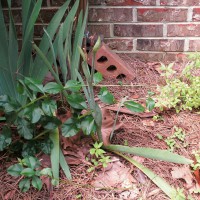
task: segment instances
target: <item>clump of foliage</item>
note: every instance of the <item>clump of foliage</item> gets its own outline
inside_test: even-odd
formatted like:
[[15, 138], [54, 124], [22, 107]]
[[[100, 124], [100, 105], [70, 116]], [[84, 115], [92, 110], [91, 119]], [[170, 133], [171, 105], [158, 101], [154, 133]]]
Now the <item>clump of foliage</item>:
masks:
[[196, 170], [200, 168], [200, 149], [199, 151], [193, 152], [193, 154], [195, 158], [195, 163], [192, 163], [191, 166], [193, 170]]
[[165, 76], [166, 84], [167, 85], [162, 86], [158, 86], [157, 91], [158, 89], [159, 95], [157, 95], [156, 100], [157, 101], [156, 106], [160, 108], [161, 110], [164, 108], [175, 108], [176, 112], [180, 112], [182, 110], [187, 110], [198, 109], [200, 106], [200, 78], [199, 74], [200, 66], [200, 55], [198, 54], [191, 54], [189, 57], [190, 61], [183, 69], [181, 72], [176, 72], [173, 68], [174, 64], [172, 63], [167, 66], [163, 64], [161, 65], [161, 69], [163, 73], [161, 74], [164, 78]]
[[[173, 134], [169, 136], [164, 140], [167, 145], [169, 149], [169, 150], [173, 152], [176, 148], [186, 147], [188, 145], [185, 142], [185, 136], [186, 136], [185, 132], [182, 128], [175, 126], [173, 128]], [[156, 136], [161, 140], [163, 140], [163, 136], [159, 134]]]
[[88, 169], [88, 172], [90, 172], [94, 170], [99, 166], [103, 166], [103, 168], [106, 168], [109, 162], [111, 162], [110, 157], [111, 156], [106, 156], [103, 154], [107, 153], [101, 148], [103, 145], [102, 141], [101, 143], [95, 142], [95, 144], [93, 144], [93, 148], [90, 149], [90, 153], [92, 157], [91, 160], [91, 161], [93, 165], [93, 166]]
[[39, 160], [37, 158], [33, 157], [29, 156], [31, 157], [26, 157], [23, 159], [18, 159], [18, 163], [11, 166], [7, 169], [7, 172], [11, 175], [17, 177], [22, 176], [22, 178], [19, 183], [19, 187], [22, 192], [24, 192], [28, 191], [31, 185], [35, 188], [39, 190], [43, 189], [42, 188], [42, 181], [40, 177], [45, 175], [46, 176], [53, 177], [52, 172], [50, 168], [46, 168], [40, 169], [41, 168], [41, 164]]
[[[95, 100], [94, 90], [94, 86], [102, 80], [102, 76], [98, 73], [95, 73], [95, 65], [90, 69], [87, 63], [87, 58], [83, 50], [77, 47], [82, 45], [82, 37], [87, 17], [83, 17], [82, 11], [78, 18], [77, 27], [75, 33], [75, 37], [72, 33], [72, 28], [79, 1], [75, 1], [75, 8], [68, 15], [59, 29], [54, 27], [53, 32], [49, 29], [45, 30], [45, 41], [48, 45], [47, 47], [43, 44], [38, 47], [33, 43], [33, 47], [37, 53], [37, 56], [40, 61], [33, 73], [23, 74], [21, 81], [18, 77], [18, 87], [14, 89], [17, 96], [2, 92], [1, 94], [7, 94], [0, 97], [0, 109], [5, 113], [6, 123], [1, 133], [0, 150], [8, 149], [12, 142], [12, 137], [15, 133], [19, 139], [12, 149], [19, 148], [25, 160], [23, 160], [16, 166], [20, 168], [18, 175], [24, 176], [24, 181], [20, 184], [20, 188], [24, 191], [28, 190], [31, 180], [34, 187], [41, 190], [41, 184], [38, 177], [43, 173], [38, 173], [38, 164], [32, 165], [26, 160], [41, 151], [45, 153], [50, 153], [51, 165], [51, 176], [53, 185], [59, 184], [59, 165], [62, 168], [67, 178], [71, 179], [70, 171], [60, 146], [60, 133], [65, 137], [74, 136], [82, 130], [85, 135], [91, 136], [97, 142], [93, 149], [90, 153], [101, 159], [97, 160], [105, 166], [109, 161], [109, 157], [103, 156], [104, 150], [110, 151], [122, 157], [133, 164], [141, 170], [170, 197], [176, 191], [160, 177], [130, 157], [123, 154], [124, 153], [132, 154], [149, 158], [184, 164], [190, 164], [192, 161], [169, 151], [142, 147], [132, 147], [120, 145], [107, 145], [103, 144], [102, 130], [102, 115], [101, 110], [98, 104]], [[56, 117], [57, 103], [51, 96], [60, 93], [63, 100], [70, 108], [72, 116], [63, 123]], [[50, 71], [56, 82], [51, 82], [44, 86], [40, 76], [38, 81], [29, 77], [39, 73], [44, 66], [45, 71]], [[133, 112], [144, 112], [145, 108], [140, 104], [131, 100], [124, 99], [119, 106], [124, 106]], [[111, 95], [106, 87], [102, 87], [98, 95], [99, 99], [107, 104], [111, 104], [115, 102], [114, 97]], [[150, 92], [146, 104], [146, 108], [151, 111], [155, 105]], [[101, 41], [99, 37], [93, 49], [93, 63], [97, 52], [101, 45]], [[83, 81], [82, 75], [79, 72], [79, 63], [80, 53], [82, 57], [82, 68], [86, 81]], [[61, 8], [65, 14], [69, 1], [67, 1]], [[37, 4], [40, 8], [42, 0], [39, 0]], [[59, 75], [59, 71], [61, 72], [63, 82]], [[20, 58], [19, 67], [23, 63]], [[58, 58], [60, 67], [56, 64]], [[10, 73], [16, 72], [16, 67]], [[45, 173], [49, 175], [50, 170]], [[54, 24], [58, 25], [59, 20]], [[22, 104], [21, 99], [25, 99]], [[82, 112], [86, 110], [86, 114]], [[13, 166], [8, 171], [10, 172]]]

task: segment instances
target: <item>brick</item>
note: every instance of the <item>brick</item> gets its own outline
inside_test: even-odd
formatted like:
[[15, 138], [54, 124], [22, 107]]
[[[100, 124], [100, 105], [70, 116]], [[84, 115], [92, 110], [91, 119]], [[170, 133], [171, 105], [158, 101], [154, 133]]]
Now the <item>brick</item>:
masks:
[[197, 5], [196, 6], [200, 5], [200, 4], [199, 0], [161, 0], [160, 3], [161, 5], [166, 6], [166, 5], [169, 6], [193, 6]]
[[135, 24], [129, 25], [115, 24], [114, 27], [114, 36], [125, 37], [159, 37], [163, 36], [163, 26], [161, 25], [139, 25]]
[[[14, 7], [20, 7], [21, 5], [21, 0], [16, 0], [11, 2], [13, 3], [11, 4], [13, 8]], [[1, 0], [2, 7], [7, 7], [7, 0]]]
[[167, 30], [167, 36], [181, 37], [194, 36], [194, 37], [196, 36], [200, 36], [200, 24], [170, 24], [172, 25], [168, 25]]
[[189, 43], [189, 51], [200, 51], [200, 40], [190, 40]]
[[46, 23], [50, 22], [53, 17], [58, 10], [58, 8], [42, 8], [39, 16], [37, 22], [40, 23]]
[[[95, 69], [101, 73], [104, 77], [108, 79], [113, 78], [119, 79], [121, 78], [125, 78], [130, 80], [133, 79], [134, 75], [134, 74], [130, 66], [126, 63], [115, 53], [110, 50], [108, 46], [104, 43], [102, 43], [101, 48], [97, 51], [95, 59]], [[91, 51], [88, 55], [88, 63], [91, 67], [92, 66], [92, 62], [93, 56]]]
[[89, 22], [131, 22], [133, 20], [132, 9], [133, 8], [100, 8], [96, 9], [91, 8], [93, 9], [89, 9], [89, 14], [88, 18]]
[[132, 51], [133, 47], [133, 40], [131, 39], [104, 39], [104, 41], [108, 46], [110, 49], [118, 51]]
[[[42, 25], [35, 25], [34, 30], [34, 37], [38, 37], [37, 38], [42, 36], [44, 32], [43, 27], [45, 27], [45, 26], [41, 24]], [[17, 23], [16, 28], [17, 34], [20, 39], [22, 36], [22, 25], [18, 24]]]
[[65, 0], [51, 0], [50, 4], [52, 5], [50, 6], [61, 6], [67, 1]]
[[111, 37], [110, 32], [110, 25], [101, 25], [103, 24], [95, 25], [97, 24], [93, 25], [89, 24], [87, 27], [89, 32], [90, 32], [91, 35], [95, 34], [99, 35], [103, 35], [105, 37]]
[[137, 42], [137, 50], [148, 51], [160, 51], [164, 52], [169, 51], [183, 51], [184, 49], [184, 40], [180, 40], [164, 39], [138, 39]]
[[[12, 12], [14, 19], [15, 23], [19, 23], [22, 22], [21, 13], [21, 9], [20, 8], [18, 9], [12, 11]], [[9, 14], [8, 10], [4, 10], [4, 19], [7, 24], [9, 21]]]
[[136, 52], [132, 53], [125, 53], [124, 55], [128, 56], [131, 59], [139, 59], [140, 61], [147, 62], [157, 62], [170, 63], [175, 61], [177, 56], [177, 54], [175, 53], [156, 53], [150, 52], [146, 53], [142, 52]]
[[[59, 6], [63, 5], [64, 2], [65, 4], [66, 0], [43, 0], [42, 2], [42, 6], [49, 6], [47, 5], [55, 6]], [[17, 7], [21, 7], [22, 3], [21, 4], [22, 0], [13, 0], [11, 6], [12, 4], [12, 8]], [[7, 7], [7, 0], [2, 0], [2, 7]]]
[[117, 6], [143, 6], [141, 5], [147, 6], [151, 6], [156, 5], [156, 0], [89, 0], [90, 5], [102, 5]]
[[[56, 8], [42, 8], [40, 12], [39, 16], [37, 20], [37, 23], [49, 23], [58, 9]], [[20, 8], [19, 9], [13, 10], [12, 9], [12, 13], [14, 18], [15, 23], [21, 23], [22, 21], [21, 12]], [[4, 11], [5, 22], [7, 23], [9, 22], [8, 11], [6, 11], [8, 10]]]
[[187, 21], [187, 9], [183, 9], [165, 8], [152, 8], [154, 9], [146, 8], [142, 8], [137, 10], [138, 21], [141, 22], [176, 22]]
[[200, 21], [200, 8], [194, 8], [193, 11], [193, 16], [192, 17], [193, 21]]

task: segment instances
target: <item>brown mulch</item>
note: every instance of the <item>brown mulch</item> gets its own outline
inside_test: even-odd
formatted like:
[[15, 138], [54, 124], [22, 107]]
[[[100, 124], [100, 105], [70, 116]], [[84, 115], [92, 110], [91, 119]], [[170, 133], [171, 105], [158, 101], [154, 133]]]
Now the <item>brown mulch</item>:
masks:
[[[200, 134], [198, 134], [200, 129], [200, 115], [193, 112], [183, 111], [178, 114], [174, 110], [169, 110], [159, 114], [162, 116], [162, 120], [158, 121], [153, 121], [152, 118], [142, 118], [138, 116], [120, 113], [119, 120], [124, 123], [124, 126], [115, 132], [112, 143], [117, 144], [124, 144], [126, 140], [129, 146], [148, 147], [162, 149], [167, 149], [167, 144], [156, 136], [159, 134], [166, 138], [167, 137], [172, 134], [172, 130], [175, 125], [183, 129], [186, 133], [186, 142], [189, 144], [185, 147], [176, 149], [175, 152], [188, 158], [192, 159], [192, 151], [200, 149]], [[18, 188], [19, 179], [11, 177], [6, 173], [6, 168], [15, 162], [13, 158], [8, 158], [6, 154], [0, 154], [0, 199], [5, 200], [9, 199], [16, 200], [44, 200], [48, 199], [57, 200], [74, 200], [78, 199], [91, 200], [101, 199], [110, 200], [115, 200], [120, 199], [118, 189], [116, 188], [105, 188], [102, 190], [97, 190], [89, 183], [97, 176], [98, 171], [90, 173], [87, 172], [88, 167], [85, 163], [77, 165], [70, 165], [73, 180], [69, 182], [64, 177], [63, 173], [61, 171], [61, 181], [59, 187], [54, 188], [53, 191], [48, 191], [46, 186], [39, 192], [33, 189], [26, 193], [21, 193]], [[134, 60], [125, 55], [122, 55], [122, 59], [131, 66], [136, 76], [130, 81], [125, 80], [104, 80], [102, 84], [108, 85], [111, 84], [116, 84], [120, 81], [125, 85], [134, 85], [130, 87], [119, 86], [115, 87], [108, 87], [118, 101], [122, 98], [126, 96], [139, 102], [143, 103], [148, 91], [155, 91], [157, 83], [158, 84], [164, 83], [155, 67], [158, 63], [150, 63], [146, 64], [138, 60]], [[158, 175], [166, 179], [166, 181], [176, 188], [183, 188], [187, 192], [185, 181], [181, 179], [173, 179], [171, 173], [173, 167], [181, 166], [181, 165], [148, 159], [144, 159], [143, 164], [154, 171]], [[169, 200], [169, 198], [156, 186], [146, 176], [142, 174], [145, 182], [141, 184], [139, 180], [137, 186], [140, 192], [139, 196], [135, 200], [143, 199], [146, 200]], [[133, 167], [133, 176], [137, 178], [141, 173], [138, 169]], [[200, 199], [200, 195], [192, 195], [195, 200]], [[131, 168], [130, 164], [122, 160], [120, 161], [124, 163]], [[111, 111], [114, 117], [115, 113], [116, 112]]]

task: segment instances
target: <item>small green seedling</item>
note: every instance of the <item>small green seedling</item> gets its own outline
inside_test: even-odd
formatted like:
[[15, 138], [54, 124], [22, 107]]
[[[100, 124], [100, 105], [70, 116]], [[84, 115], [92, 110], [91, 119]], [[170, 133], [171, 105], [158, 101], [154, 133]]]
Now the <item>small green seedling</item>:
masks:
[[200, 151], [196, 151], [198, 152], [194, 152], [193, 155], [195, 156], [196, 164], [192, 163], [191, 166], [193, 170], [195, 170], [200, 169]]
[[160, 134], [158, 134], [156, 135], [159, 140], [163, 140], [163, 136]]
[[104, 156], [104, 155], [106, 152], [102, 149], [101, 148], [103, 144], [101, 141], [101, 143], [95, 142], [95, 144], [93, 144], [93, 148], [90, 149], [90, 153], [92, 156], [91, 163], [92, 161], [93, 166], [88, 169], [87, 171], [90, 172], [96, 170], [94, 169], [100, 166], [103, 166], [103, 168], [106, 168], [109, 162], [111, 162], [110, 157], [111, 156]]
[[184, 147], [188, 146], [185, 143], [185, 131], [183, 129], [176, 126], [173, 127], [174, 131], [173, 135], [170, 136], [165, 139], [165, 141], [167, 145], [168, 146], [170, 151], [174, 151], [175, 148], [179, 148], [181, 147], [177, 144], [177, 140], [178, 140], [183, 144], [183, 148]]
[[165, 77], [166, 84], [163, 86], [159, 86], [158, 85], [157, 90], [159, 94], [155, 97], [156, 103], [156, 107], [160, 108], [161, 112], [164, 108], [174, 108], [178, 114], [181, 110], [187, 110], [198, 109], [200, 106], [199, 93], [200, 89], [200, 77], [195, 74], [197, 74], [199, 69], [200, 69], [200, 55], [198, 54], [194, 54], [194, 53], [189, 56], [190, 61], [184, 68], [181, 72], [176, 72], [173, 68], [174, 63], [169, 64], [171, 65], [165, 66], [163, 63], [161, 66], [162, 73], [161, 76]]
[[174, 193], [171, 199], [172, 200], [186, 200], [186, 197], [184, 193], [184, 189], [182, 188], [177, 188], [175, 195]]
[[159, 115], [155, 115], [155, 117], [154, 115], [152, 119], [155, 121], [164, 121], [163, 117]]
[[41, 170], [39, 170], [39, 167], [41, 167], [41, 164], [39, 160], [35, 157], [29, 156], [31, 157], [26, 157], [23, 159], [18, 159], [18, 163], [11, 166], [7, 169], [7, 172], [11, 175], [17, 177], [22, 176], [22, 180], [19, 183], [19, 187], [22, 192], [25, 192], [29, 190], [31, 185], [31, 183], [33, 187], [39, 190], [43, 189], [42, 188], [42, 181], [40, 177], [44, 175], [52, 178], [52, 172], [50, 168], [45, 168]]
[[165, 140], [166, 143], [170, 151], [174, 151], [175, 145], [176, 147], [176, 143], [175, 139], [171, 138], [173, 137], [171, 136], [166, 139]]

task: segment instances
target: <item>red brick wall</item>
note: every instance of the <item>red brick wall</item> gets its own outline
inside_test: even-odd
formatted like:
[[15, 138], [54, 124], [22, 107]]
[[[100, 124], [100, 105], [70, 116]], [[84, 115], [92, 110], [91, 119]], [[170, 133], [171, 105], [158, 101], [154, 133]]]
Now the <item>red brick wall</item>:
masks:
[[105, 39], [104, 40], [113, 50], [119, 53], [126, 53], [132, 57], [139, 58], [145, 61], [168, 61], [170, 62], [178, 59], [183, 52], [200, 51], [200, 0], [89, 0], [90, 3], [88, 28], [91, 33], [103, 34]]
[[[54, 15], [58, 10], [67, 0], [43, 0], [42, 3], [42, 7], [37, 21], [35, 25], [35, 34], [34, 32], [35, 37], [34, 38], [35, 42], [40, 41], [41, 37], [43, 34], [44, 33], [43, 28], [46, 27]], [[16, 28], [18, 35], [19, 41], [21, 41], [22, 33], [22, 25], [21, 8], [21, 4], [22, 0], [12, 0], [12, 13], [14, 17], [14, 20], [16, 24]], [[2, 5], [4, 14], [5, 22], [8, 23], [9, 21], [7, 4], [7, 0], [0, 0]], [[78, 11], [79, 11], [84, 4], [85, 4], [86, 0], [81, 0], [80, 3], [80, 5]], [[77, 0], [71, 0], [71, 5], [73, 5], [73, 3]]]

